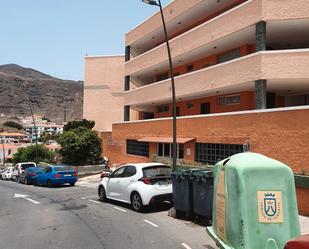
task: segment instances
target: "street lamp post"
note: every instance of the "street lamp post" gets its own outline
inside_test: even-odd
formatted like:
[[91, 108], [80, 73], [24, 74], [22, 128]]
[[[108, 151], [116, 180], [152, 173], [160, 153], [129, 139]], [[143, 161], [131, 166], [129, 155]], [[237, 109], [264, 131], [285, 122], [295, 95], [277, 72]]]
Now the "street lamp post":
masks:
[[172, 153], [173, 161], [172, 168], [174, 169], [176, 168], [177, 148], [177, 140], [176, 129], [177, 125], [176, 120], [177, 122], [176, 113], [176, 101], [175, 84], [173, 72], [173, 66], [170, 47], [169, 42], [165, 20], [161, 3], [161, 0], [155, 1], [157, 0], [142, 0], [142, 2], [143, 2], [150, 5], [158, 6], [160, 9], [161, 17], [163, 25], [164, 32], [167, 49], [169, 64], [169, 68], [171, 80], [172, 92], [172, 105], [173, 125], [172, 131], [173, 135], [173, 144], [172, 149], [173, 147]]

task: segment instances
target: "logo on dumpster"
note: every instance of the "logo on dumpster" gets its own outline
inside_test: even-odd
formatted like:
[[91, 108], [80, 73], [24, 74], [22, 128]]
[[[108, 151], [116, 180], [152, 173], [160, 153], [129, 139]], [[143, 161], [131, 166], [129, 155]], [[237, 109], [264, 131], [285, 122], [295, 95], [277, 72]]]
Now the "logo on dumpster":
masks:
[[282, 192], [280, 191], [258, 191], [258, 202], [259, 218], [259, 222], [264, 223], [282, 223], [283, 221], [282, 197]]
[[267, 216], [272, 217], [276, 215], [277, 211], [276, 195], [274, 194], [268, 193], [264, 195], [264, 211]]

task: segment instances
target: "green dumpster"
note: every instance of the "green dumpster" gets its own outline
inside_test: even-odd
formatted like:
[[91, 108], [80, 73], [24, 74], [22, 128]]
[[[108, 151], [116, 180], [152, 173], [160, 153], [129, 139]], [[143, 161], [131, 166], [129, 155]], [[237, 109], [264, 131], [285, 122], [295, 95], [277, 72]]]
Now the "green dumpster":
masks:
[[280, 162], [259, 154], [247, 152], [245, 153], [237, 154], [220, 162], [215, 166], [214, 190], [213, 222], [211, 227], [207, 227], [207, 232], [220, 248], [229, 249], [283, 249], [286, 242], [300, 234], [296, 196], [293, 174], [290, 168], [284, 164]]

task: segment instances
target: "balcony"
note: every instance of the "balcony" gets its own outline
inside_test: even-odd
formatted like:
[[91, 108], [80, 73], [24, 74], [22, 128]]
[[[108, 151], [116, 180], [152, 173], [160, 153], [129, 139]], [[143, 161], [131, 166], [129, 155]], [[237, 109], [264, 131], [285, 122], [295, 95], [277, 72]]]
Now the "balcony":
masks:
[[[309, 78], [309, 49], [300, 49], [298, 50], [289, 50], [267, 51], [256, 53], [227, 62], [179, 76], [175, 78], [177, 100], [182, 100], [196, 98], [202, 96], [208, 96], [233, 92], [250, 91], [254, 91], [254, 80], [267, 79], [268, 83], [267, 87], [271, 91], [284, 94], [291, 91], [295, 94], [303, 92], [309, 92], [308, 80]], [[125, 93], [124, 98], [125, 105], [129, 105], [134, 108], [139, 109], [139, 106], [154, 105], [171, 102], [171, 83], [169, 79], [131, 90]]]
[[[261, 0], [250, 0], [224, 13], [213, 19], [202, 24], [171, 40], [171, 46], [173, 58], [175, 66], [185, 61], [189, 61], [193, 59], [200, 59], [197, 57], [210, 55], [214, 53], [214, 47], [216, 47], [216, 54], [237, 46], [240, 44], [249, 44], [255, 42], [255, 24], [263, 19], [268, 22], [268, 38], [269, 42], [276, 38], [287, 24], [286, 21], [298, 20], [305, 19], [309, 20], [309, 16], [308, 12], [309, 4], [308, 0], [299, 0], [296, 5], [294, 1], [286, 0], [280, 1], [280, 5], [277, 1]], [[145, 77], [157, 71], [168, 69], [168, 63], [165, 43], [144, 53], [127, 62], [125, 66], [125, 75], [130, 75], [133, 80], [137, 81], [140, 76]], [[291, 33], [287, 35], [292, 39], [295, 35]], [[147, 30], [147, 22], [142, 27]], [[289, 32], [294, 32], [291, 28]]]

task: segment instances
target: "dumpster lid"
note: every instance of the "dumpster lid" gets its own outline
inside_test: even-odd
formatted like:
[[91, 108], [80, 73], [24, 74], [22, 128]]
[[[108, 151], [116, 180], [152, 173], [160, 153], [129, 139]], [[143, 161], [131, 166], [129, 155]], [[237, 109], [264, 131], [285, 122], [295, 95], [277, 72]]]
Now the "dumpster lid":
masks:
[[[153, 137], [144, 137], [140, 139], [137, 140], [140, 142], [146, 142], [163, 143], [171, 143], [173, 142], [173, 138], [171, 137], [162, 137], [157, 136]], [[183, 144], [194, 140], [197, 138], [177, 138], [176, 142], [179, 144]]]
[[213, 171], [209, 170], [195, 170], [197, 171], [192, 171], [193, 176], [199, 176], [203, 177], [201, 176], [213, 177]]

